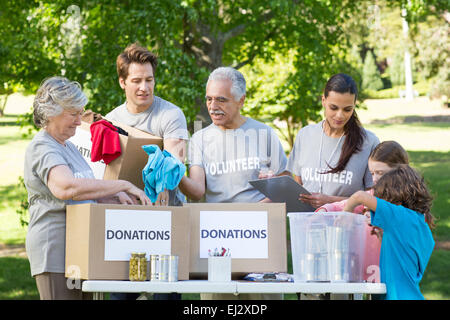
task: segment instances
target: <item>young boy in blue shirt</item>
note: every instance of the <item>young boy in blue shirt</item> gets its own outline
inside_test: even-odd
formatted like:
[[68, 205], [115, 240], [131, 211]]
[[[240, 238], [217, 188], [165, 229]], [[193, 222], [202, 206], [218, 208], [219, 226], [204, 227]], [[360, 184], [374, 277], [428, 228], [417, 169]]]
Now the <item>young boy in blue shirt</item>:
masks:
[[380, 264], [381, 282], [385, 283], [387, 292], [384, 299], [391, 300], [423, 300], [424, 298], [420, 290], [419, 285], [435, 244], [431, 231], [434, 226], [434, 218], [431, 213], [432, 198], [423, 179], [417, 171], [407, 165], [402, 165], [397, 168], [383, 175], [374, 187], [374, 196], [362, 191], [358, 191], [349, 198], [344, 210], [351, 212], [357, 206], [362, 204], [370, 210], [371, 216], [371, 224], [376, 227], [381, 228], [383, 232], [380, 256]]

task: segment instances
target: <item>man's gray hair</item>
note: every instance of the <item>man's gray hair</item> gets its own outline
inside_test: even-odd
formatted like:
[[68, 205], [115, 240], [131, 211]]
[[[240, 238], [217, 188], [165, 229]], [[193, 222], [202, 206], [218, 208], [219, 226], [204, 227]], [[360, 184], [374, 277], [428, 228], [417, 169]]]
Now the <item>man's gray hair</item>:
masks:
[[246, 81], [242, 73], [235, 69], [231, 67], [219, 67], [214, 70], [209, 76], [207, 84], [212, 80], [230, 80], [232, 83], [231, 89], [231, 93], [236, 101], [239, 101], [246, 92]]
[[75, 81], [71, 81], [66, 78], [56, 76], [45, 79], [37, 91], [33, 104], [33, 119], [36, 126], [40, 128], [43, 128], [48, 125], [49, 117], [57, 116], [67, 109], [76, 109], [80, 110], [84, 108], [89, 100], [83, 92], [79, 83]]

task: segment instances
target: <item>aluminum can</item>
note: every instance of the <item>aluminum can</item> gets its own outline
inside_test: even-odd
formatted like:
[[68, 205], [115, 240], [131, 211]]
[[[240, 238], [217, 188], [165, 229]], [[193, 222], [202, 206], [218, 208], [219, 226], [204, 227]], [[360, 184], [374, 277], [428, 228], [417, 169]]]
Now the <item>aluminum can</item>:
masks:
[[176, 255], [171, 255], [169, 256], [168, 267], [168, 281], [170, 282], [174, 282], [178, 281], [178, 265], [179, 257]]
[[159, 281], [159, 277], [160, 261], [160, 256], [157, 254], [152, 254], [154, 255], [150, 255], [150, 281]]

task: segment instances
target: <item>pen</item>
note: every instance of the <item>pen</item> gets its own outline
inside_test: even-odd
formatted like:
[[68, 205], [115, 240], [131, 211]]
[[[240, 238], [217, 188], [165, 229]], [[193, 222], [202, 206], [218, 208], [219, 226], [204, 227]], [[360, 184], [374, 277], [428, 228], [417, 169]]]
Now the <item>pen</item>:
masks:
[[222, 249], [216, 248], [215, 248], [213, 252], [212, 249], [208, 249], [208, 256], [220, 256], [224, 257], [227, 256], [231, 256], [231, 250], [223, 247], [220, 248]]

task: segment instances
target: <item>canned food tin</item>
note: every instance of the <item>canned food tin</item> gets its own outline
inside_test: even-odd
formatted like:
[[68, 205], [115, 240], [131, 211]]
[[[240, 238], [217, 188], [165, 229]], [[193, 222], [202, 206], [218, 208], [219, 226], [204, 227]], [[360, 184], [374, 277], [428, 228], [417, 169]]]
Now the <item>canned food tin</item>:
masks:
[[171, 255], [169, 256], [168, 271], [168, 280], [169, 282], [173, 282], [178, 281], [178, 259], [179, 259], [177, 255]]
[[306, 281], [316, 282], [328, 281], [328, 263], [327, 254], [313, 254], [309, 253], [304, 255], [303, 260], [303, 264], [304, 270], [302, 270], [304, 274]]
[[338, 227], [332, 226], [331, 227], [327, 227], [327, 235], [329, 244], [327, 249], [331, 252], [347, 252], [349, 249], [349, 239], [350, 231], [342, 227]]
[[159, 276], [160, 262], [159, 255], [157, 254], [152, 254], [154, 255], [150, 255], [150, 281], [159, 281]]
[[333, 282], [349, 282], [349, 263], [348, 256], [347, 252], [334, 252], [330, 254], [330, 280]]
[[168, 275], [169, 259], [170, 255], [160, 255], [160, 268], [158, 274], [159, 281], [164, 282], [168, 281]]

